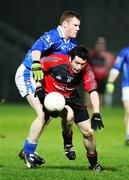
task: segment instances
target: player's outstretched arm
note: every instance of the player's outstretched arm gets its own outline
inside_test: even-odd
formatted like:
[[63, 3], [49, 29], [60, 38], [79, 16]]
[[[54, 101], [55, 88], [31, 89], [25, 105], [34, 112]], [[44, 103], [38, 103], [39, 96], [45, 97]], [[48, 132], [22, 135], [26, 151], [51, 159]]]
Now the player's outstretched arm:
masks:
[[110, 74], [109, 72], [108, 83], [106, 85], [106, 92], [112, 94], [114, 91], [114, 87], [115, 89], [114, 83], [117, 78], [119, 74], [119, 71], [116, 69], [111, 69]]
[[92, 91], [90, 94], [90, 96], [93, 108], [93, 114], [91, 120], [91, 125], [92, 129], [96, 130], [99, 129], [104, 128], [104, 125], [100, 114], [99, 107], [99, 96], [97, 92], [98, 91]]

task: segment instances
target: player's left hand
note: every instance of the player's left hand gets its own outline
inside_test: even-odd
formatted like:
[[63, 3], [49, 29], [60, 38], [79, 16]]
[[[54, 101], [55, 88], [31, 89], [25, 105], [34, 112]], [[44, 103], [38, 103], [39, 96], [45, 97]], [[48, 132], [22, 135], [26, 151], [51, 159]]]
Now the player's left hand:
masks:
[[32, 67], [32, 72], [33, 78], [37, 81], [39, 81], [43, 79], [43, 74], [42, 67], [39, 61], [33, 61], [32, 65], [31, 69]]
[[103, 125], [102, 119], [100, 113], [93, 113], [91, 120], [91, 128], [95, 130], [99, 129], [104, 128], [104, 123]]

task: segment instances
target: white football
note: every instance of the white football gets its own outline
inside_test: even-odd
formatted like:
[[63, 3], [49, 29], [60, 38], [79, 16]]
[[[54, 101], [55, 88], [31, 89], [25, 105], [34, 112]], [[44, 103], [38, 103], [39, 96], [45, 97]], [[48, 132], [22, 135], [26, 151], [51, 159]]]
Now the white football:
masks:
[[61, 109], [62, 111], [65, 105], [65, 99], [63, 95], [57, 92], [50, 92], [52, 93], [47, 94], [44, 100], [44, 105], [47, 110], [52, 112], [55, 111], [59, 111], [60, 113]]

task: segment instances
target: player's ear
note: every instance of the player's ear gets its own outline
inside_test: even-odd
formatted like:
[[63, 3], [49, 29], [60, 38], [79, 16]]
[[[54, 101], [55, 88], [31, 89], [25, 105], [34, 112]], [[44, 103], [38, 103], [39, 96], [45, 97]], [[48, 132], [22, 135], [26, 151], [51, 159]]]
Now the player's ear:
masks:
[[68, 22], [66, 21], [65, 20], [62, 24], [63, 27], [66, 28], [68, 27]]

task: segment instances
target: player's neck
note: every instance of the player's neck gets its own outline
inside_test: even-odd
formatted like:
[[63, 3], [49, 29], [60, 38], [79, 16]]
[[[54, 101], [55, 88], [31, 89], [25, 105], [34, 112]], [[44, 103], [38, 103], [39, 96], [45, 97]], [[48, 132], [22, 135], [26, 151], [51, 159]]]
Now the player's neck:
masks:
[[61, 26], [61, 30], [64, 38], [67, 40], [70, 38], [67, 32], [67, 29], [63, 26]]

